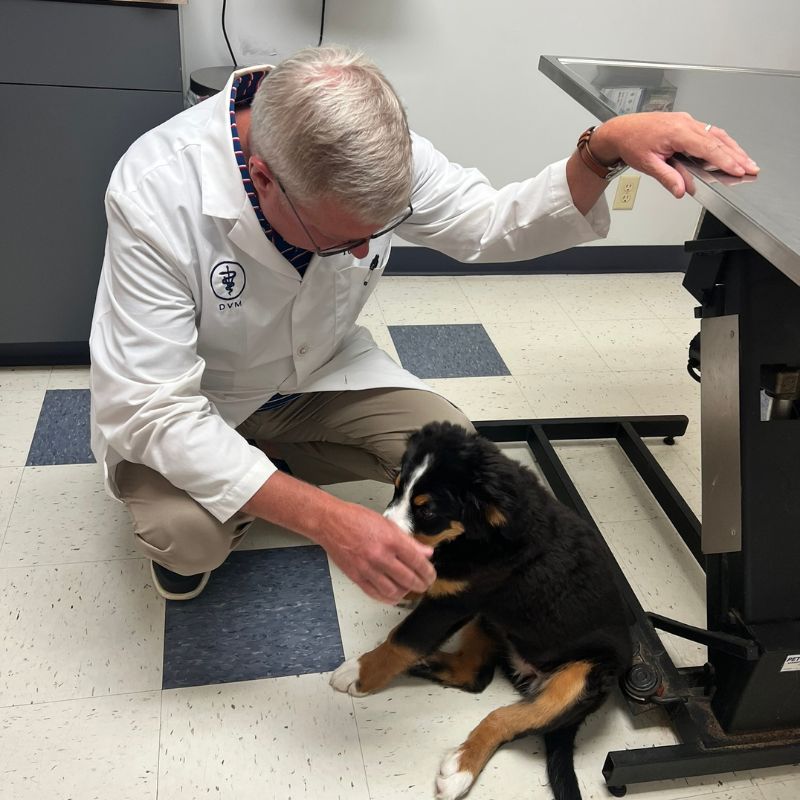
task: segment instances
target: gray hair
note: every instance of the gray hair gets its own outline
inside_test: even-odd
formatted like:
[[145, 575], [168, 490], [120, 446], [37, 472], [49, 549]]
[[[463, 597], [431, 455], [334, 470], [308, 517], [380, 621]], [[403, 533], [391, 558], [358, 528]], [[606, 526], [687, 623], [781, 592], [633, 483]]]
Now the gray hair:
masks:
[[412, 182], [411, 141], [405, 112], [394, 90], [378, 68], [361, 54], [337, 45], [301, 50], [274, 68], [262, 82], [254, 98], [250, 132], [250, 145], [252, 153], [266, 162], [294, 200], [304, 205], [310, 205], [322, 198], [336, 200], [367, 224], [381, 225], [397, 217], [408, 206]]

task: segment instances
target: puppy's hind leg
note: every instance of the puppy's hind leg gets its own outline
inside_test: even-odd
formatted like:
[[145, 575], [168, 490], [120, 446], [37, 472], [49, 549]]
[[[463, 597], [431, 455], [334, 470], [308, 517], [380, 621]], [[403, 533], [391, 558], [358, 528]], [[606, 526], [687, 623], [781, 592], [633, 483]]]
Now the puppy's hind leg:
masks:
[[[466, 741], [458, 748], [448, 753], [442, 761], [436, 783], [438, 800], [456, 800], [466, 794], [490, 758], [501, 745], [525, 734], [558, 729], [562, 720], [575, 726], [574, 713], [586, 699], [587, 680], [594, 666], [590, 661], [578, 661], [565, 664], [545, 680], [535, 697], [494, 710], [470, 733]], [[574, 795], [570, 788], [566, 794], [559, 790], [566, 784], [560, 781], [552, 786], [556, 800], [580, 800], [580, 795]]]
[[409, 674], [429, 679], [444, 685], [455, 687], [469, 692], [478, 693], [483, 691], [493, 678], [498, 649], [498, 644], [494, 637], [485, 629], [477, 617], [462, 629], [460, 649], [455, 652], [436, 651], [409, 670]]

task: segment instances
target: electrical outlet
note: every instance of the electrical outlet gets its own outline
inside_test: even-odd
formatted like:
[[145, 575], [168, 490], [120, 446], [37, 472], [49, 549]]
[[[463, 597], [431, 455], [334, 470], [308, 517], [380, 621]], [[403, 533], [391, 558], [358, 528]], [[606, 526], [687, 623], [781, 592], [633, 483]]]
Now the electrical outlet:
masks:
[[629, 210], [633, 209], [636, 196], [639, 184], [640, 175], [626, 173], [619, 177], [613, 206], [613, 210]]

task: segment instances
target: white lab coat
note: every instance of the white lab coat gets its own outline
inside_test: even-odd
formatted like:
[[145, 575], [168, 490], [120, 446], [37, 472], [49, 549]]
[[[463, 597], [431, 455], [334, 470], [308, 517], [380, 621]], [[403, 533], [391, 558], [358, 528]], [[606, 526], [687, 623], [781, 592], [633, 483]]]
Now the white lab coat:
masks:
[[[104, 467], [109, 491], [117, 497], [112, 475], [121, 459], [146, 464], [192, 496], [222, 522], [238, 511], [276, 469], [263, 453], [243, 440], [233, 429], [274, 394], [388, 387], [429, 388], [378, 349], [368, 331], [354, 323], [385, 268], [391, 245], [391, 234], [371, 242], [369, 255], [361, 260], [348, 255], [312, 259], [303, 280], [264, 235], [244, 190], [232, 148], [229, 119], [230, 84], [218, 95], [181, 113], [139, 138], [116, 165], [106, 195], [108, 233], [91, 334], [92, 449]], [[586, 218], [575, 209], [567, 186], [564, 161], [549, 166], [535, 178], [495, 190], [479, 171], [452, 164], [427, 140], [413, 136], [414, 182], [411, 200], [415, 214], [397, 231], [404, 239], [436, 249], [464, 262], [497, 262], [533, 258], [606, 235], [609, 222], [607, 205], [602, 198]], [[369, 265], [377, 254], [380, 265], [370, 274]]]

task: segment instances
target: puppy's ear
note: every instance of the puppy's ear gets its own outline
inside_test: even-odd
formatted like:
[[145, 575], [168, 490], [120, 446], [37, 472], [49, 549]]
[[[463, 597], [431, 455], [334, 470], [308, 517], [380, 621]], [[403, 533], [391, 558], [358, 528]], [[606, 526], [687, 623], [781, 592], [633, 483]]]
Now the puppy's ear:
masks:
[[473, 472], [468, 502], [473, 530], [483, 530], [488, 532], [495, 528], [501, 532], [507, 530], [516, 505], [516, 492], [517, 480], [516, 465], [499, 451], [494, 444], [485, 440], [476, 438], [474, 442], [477, 451], [473, 453]]

